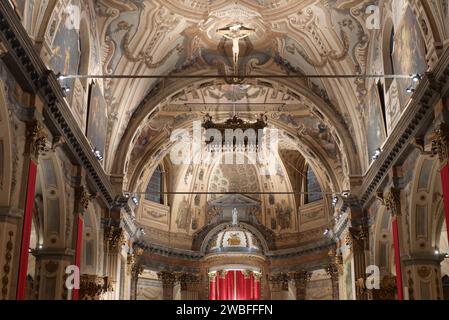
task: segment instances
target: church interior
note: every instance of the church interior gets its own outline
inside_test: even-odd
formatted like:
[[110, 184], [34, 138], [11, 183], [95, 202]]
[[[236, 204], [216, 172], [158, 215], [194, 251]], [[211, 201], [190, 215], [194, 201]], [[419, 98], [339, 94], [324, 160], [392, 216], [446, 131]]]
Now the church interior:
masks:
[[5, 0], [0, 4], [0, 300], [449, 300], [449, 247], [447, 231], [449, 215], [449, 0]]

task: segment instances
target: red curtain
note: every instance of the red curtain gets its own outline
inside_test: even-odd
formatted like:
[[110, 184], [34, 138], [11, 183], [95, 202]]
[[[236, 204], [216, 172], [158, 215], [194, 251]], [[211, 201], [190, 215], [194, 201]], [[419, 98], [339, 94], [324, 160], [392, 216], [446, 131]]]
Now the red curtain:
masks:
[[400, 251], [399, 238], [398, 223], [396, 217], [393, 217], [392, 224], [393, 233], [394, 249], [395, 258], [396, 274], [396, 280], [397, 292], [398, 300], [403, 300], [403, 292], [402, 275], [401, 264]]
[[260, 299], [260, 280], [255, 281], [255, 276], [251, 273], [245, 276], [245, 273], [239, 270], [228, 270], [225, 275], [221, 276], [219, 271], [217, 274], [216, 280], [210, 279], [210, 285], [209, 283], [210, 292], [209, 296], [211, 300], [256, 300]]
[[37, 164], [33, 160], [29, 160], [29, 164], [28, 177], [26, 195], [24, 214], [23, 222], [22, 237], [20, 256], [18, 278], [18, 283], [16, 295], [16, 300], [21, 300], [25, 299], [26, 280], [27, 276], [28, 266], [29, 249], [31, 232], [32, 224], [32, 217], [34, 205], [34, 201], [35, 189], [37, 173]]
[[446, 163], [440, 172], [442, 189], [443, 193], [443, 198], [445, 215], [446, 225], [448, 231], [449, 233], [449, 165]]

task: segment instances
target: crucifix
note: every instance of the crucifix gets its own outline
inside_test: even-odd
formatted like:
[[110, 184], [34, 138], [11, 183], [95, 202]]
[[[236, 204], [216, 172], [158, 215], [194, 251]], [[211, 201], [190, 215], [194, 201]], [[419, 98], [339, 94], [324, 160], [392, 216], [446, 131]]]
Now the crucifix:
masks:
[[220, 34], [226, 38], [232, 40], [233, 44], [233, 48], [232, 49], [233, 53], [233, 57], [234, 69], [236, 70], [238, 63], [240, 49], [239, 45], [239, 41], [248, 37], [255, 32], [255, 29], [248, 28], [239, 23], [234, 24], [217, 30], [217, 33]]

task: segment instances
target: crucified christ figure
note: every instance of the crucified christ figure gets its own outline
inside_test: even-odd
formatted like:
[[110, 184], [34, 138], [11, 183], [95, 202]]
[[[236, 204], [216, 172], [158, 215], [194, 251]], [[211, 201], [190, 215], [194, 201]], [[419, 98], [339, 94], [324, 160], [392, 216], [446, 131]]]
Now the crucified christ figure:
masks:
[[233, 59], [234, 67], [238, 66], [239, 52], [240, 52], [239, 43], [240, 40], [248, 37], [256, 31], [250, 28], [245, 27], [242, 25], [237, 23], [227, 27], [216, 30], [218, 34], [220, 34], [226, 38], [233, 41]]

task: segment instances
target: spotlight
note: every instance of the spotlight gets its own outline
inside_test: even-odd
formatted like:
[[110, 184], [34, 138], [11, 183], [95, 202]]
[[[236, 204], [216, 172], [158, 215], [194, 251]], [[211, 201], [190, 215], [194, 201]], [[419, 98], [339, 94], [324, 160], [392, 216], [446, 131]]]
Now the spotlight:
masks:
[[31, 253], [32, 251], [31, 247], [30, 249], [29, 247], [28, 252]]
[[56, 74], [57, 81], [58, 80], [63, 80], [65, 77], [60, 73]]
[[407, 93], [414, 93], [415, 92], [415, 88], [411, 87], [407, 87], [406, 90]]
[[332, 200], [332, 204], [335, 206], [338, 202], [338, 197], [337, 196], [333, 196]]
[[325, 236], [328, 234], [329, 234], [330, 231], [329, 228], [326, 228], [323, 233], [324, 237]]
[[66, 86], [63, 86], [62, 89], [65, 93], [69, 93], [71, 91], [70, 87]]
[[441, 252], [437, 249], [436, 251], [435, 249], [435, 255], [439, 255], [440, 253]]
[[133, 196], [132, 199], [133, 203], [137, 206], [139, 205], [139, 199], [138, 201], [137, 197]]
[[146, 234], [144, 228], [140, 228], [139, 230], [141, 234], [141, 235], [145, 235]]
[[96, 158], [100, 161], [104, 160], [103, 159], [103, 156], [100, 150], [99, 150], [95, 148], [93, 151], [94, 154]]
[[420, 82], [418, 81], [422, 80], [422, 75], [420, 74], [414, 74], [410, 76], [412, 77], [411, 78], [413, 82]]
[[373, 160], [377, 160], [381, 154], [382, 151], [381, 148], [377, 148], [379, 149], [376, 149], [373, 156], [372, 157]]
[[41, 249], [43, 248], [43, 245], [41, 244], [39, 244], [38, 248]]
[[344, 190], [342, 193], [342, 195], [343, 197], [348, 198], [350, 195], [351, 194], [349, 190]]

